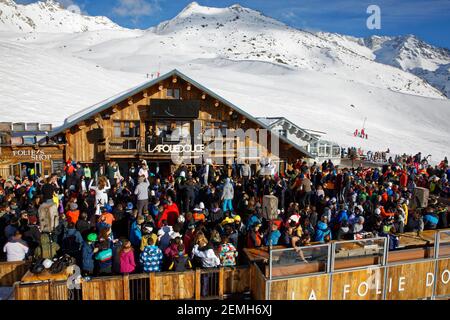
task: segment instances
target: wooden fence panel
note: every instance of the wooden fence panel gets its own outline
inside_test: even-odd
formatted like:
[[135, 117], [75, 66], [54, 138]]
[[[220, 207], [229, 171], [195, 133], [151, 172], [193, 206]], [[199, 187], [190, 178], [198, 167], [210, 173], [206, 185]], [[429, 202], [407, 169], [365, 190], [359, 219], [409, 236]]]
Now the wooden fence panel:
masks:
[[336, 273], [332, 275], [332, 300], [382, 300], [383, 296], [384, 273], [386, 269], [378, 267], [370, 268], [345, 272]]
[[239, 267], [237, 268], [224, 268], [224, 288], [223, 290], [224, 294], [228, 294], [243, 293], [250, 291], [250, 267]]
[[124, 292], [123, 277], [109, 277], [107, 278], [95, 279], [88, 281], [82, 283], [82, 294], [83, 300], [125, 300]]
[[153, 300], [172, 300], [195, 299], [195, 287], [196, 279], [194, 270], [182, 273], [156, 273], [150, 277], [151, 286], [150, 299]]
[[16, 283], [14, 286], [14, 292], [15, 300], [50, 300], [51, 293], [50, 292], [50, 284], [48, 281], [47, 283], [29, 284], [22, 284]]
[[450, 295], [450, 259], [446, 259], [444, 260], [440, 260], [437, 262], [438, 266], [438, 271], [436, 275], [435, 276], [435, 281], [437, 281], [436, 290], [436, 296], [446, 296]]
[[432, 283], [427, 280], [427, 274], [434, 274], [435, 261], [424, 261], [426, 262], [412, 263], [387, 267], [388, 273], [388, 277], [386, 285], [387, 292], [386, 299], [389, 300], [402, 300], [421, 299], [431, 297], [433, 289]]
[[275, 281], [270, 283], [270, 300], [328, 300], [329, 278], [328, 274], [309, 277], [304, 277], [286, 280]]
[[251, 266], [251, 291], [253, 299], [258, 300], [266, 300], [266, 287], [267, 285], [266, 280], [263, 274], [259, 268], [254, 264], [252, 265]]
[[50, 283], [50, 300], [69, 300], [69, 292], [67, 284], [67, 282], [63, 281], [61, 282], [54, 282]]
[[20, 281], [23, 276], [27, 271], [29, 267], [29, 263], [24, 261], [18, 262], [0, 262], [0, 286], [4, 286], [9, 287], [13, 286], [15, 282]]

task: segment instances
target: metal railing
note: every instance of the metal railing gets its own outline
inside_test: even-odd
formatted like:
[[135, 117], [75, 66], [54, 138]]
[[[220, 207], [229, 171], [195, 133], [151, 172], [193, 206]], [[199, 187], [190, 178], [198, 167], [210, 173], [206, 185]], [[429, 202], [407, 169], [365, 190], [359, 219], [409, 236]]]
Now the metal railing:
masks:
[[[329, 275], [328, 298], [331, 299], [332, 295], [332, 289], [333, 275], [337, 273], [349, 272], [363, 269], [374, 268], [378, 268], [384, 271], [384, 284], [386, 284], [388, 279], [388, 268], [392, 266], [404, 264], [418, 263], [426, 261], [435, 261], [434, 272], [435, 277], [431, 299], [449, 297], [449, 295], [440, 296], [436, 295], [439, 269], [438, 261], [450, 259], [450, 230], [441, 230], [436, 232], [433, 247], [433, 256], [416, 259], [405, 260], [389, 263], [389, 237], [383, 237], [336, 242], [304, 247], [299, 248], [301, 251], [291, 248], [285, 249], [272, 249], [269, 246], [269, 276], [266, 280], [266, 299], [270, 299], [271, 283], [285, 280], [303, 278], [321, 275]], [[292, 274], [288, 276], [274, 276], [274, 267], [293, 265], [303, 265], [312, 262], [320, 262], [326, 261], [317, 272], [309, 273], [300, 272], [299, 274]], [[280, 256], [287, 253], [293, 256], [286, 264], [280, 263]], [[315, 256], [307, 253], [314, 250], [327, 251], [326, 255], [323, 254]], [[446, 271], [442, 281], [450, 282], [450, 272]], [[383, 301], [387, 296], [387, 290], [383, 284]], [[351, 263], [344, 263], [346, 259], [351, 260], [359, 261], [359, 264]]]

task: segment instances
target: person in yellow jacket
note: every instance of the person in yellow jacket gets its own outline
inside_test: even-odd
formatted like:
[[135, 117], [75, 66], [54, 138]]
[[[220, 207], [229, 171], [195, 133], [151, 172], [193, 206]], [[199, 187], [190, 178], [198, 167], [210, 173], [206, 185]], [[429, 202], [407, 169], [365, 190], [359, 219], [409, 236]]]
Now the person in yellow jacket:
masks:
[[401, 205], [403, 210], [405, 213], [405, 226], [407, 225], [408, 221], [408, 212], [409, 212], [407, 204], [405, 200], [403, 199], [401, 199], [400, 202]]

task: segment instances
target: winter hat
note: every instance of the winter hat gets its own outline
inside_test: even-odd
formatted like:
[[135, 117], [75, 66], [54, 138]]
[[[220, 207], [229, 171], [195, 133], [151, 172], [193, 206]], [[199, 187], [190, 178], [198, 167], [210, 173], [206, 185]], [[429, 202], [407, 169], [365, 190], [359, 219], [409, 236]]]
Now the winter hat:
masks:
[[134, 208], [133, 203], [129, 202], [127, 205], [127, 210], [133, 210], [133, 206]]
[[78, 208], [78, 207], [77, 203], [70, 203], [70, 205], [69, 206], [71, 211], [77, 210]]
[[87, 239], [89, 242], [93, 242], [97, 241], [97, 237], [98, 238], [96, 233], [92, 233], [87, 236]]
[[300, 219], [301, 218], [297, 215], [292, 215], [291, 217], [290, 215], [289, 221], [294, 221], [292, 222], [298, 223]]
[[204, 210], [205, 208], [205, 206], [203, 202], [200, 202], [199, 207], [199, 208]]
[[186, 174], [185, 171], [181, 171], [179, 176], [185, 178]]
[[334, 196], [331, 200], [332, 203], [336, 203], [337, 201], [337, 200]]
[[235, 223], [236, 222], [240, 222], [241, 221], [241, 217], [238, 215], [237, 214], [234, 218]]

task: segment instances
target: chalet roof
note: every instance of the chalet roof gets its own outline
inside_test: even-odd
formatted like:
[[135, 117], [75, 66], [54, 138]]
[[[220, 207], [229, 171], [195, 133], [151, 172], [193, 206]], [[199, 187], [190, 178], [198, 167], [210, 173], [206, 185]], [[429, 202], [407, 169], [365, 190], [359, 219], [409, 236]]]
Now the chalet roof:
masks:
[[[252, 116], [237, 106], [204, 86], [196, 81], [190, 78], [176, 69], [164, 74], [159, 77], [140, 85], [132, 88], [100, 102], [81, 111], [67, 118], [62, 126], [55, 129], [50, 135], [50, 138], [68, 129], [81, 122], [91, 118], [95, 115], [127, 99], [127, 98], [153, 86], [166, 79], [171, 77], [176, 76], [182, 79], [201, 90], [218, 101], [228, 106], [265, 129], [270, 130], [270, 127], [260, 120]], [[302, 147], [293, 142], [285, 137], [279, 136], [280, 140], [291, 145], [308, 157], [312, 158], [315, 157]]]
[[313, 140], [318, 141], [321, 135], [316, 131], [302, 128], [297, 125], [284, 117], [268, 117], [266, 118], [257, 118], [261, 121], [267, 124], [267, 125], [270, 129], [274, 128], [275, 125], [280, 124], [288, 123], [288, 124], [296, 129], [301, 132], [302, 132], [308, 136], [310, 136]]

